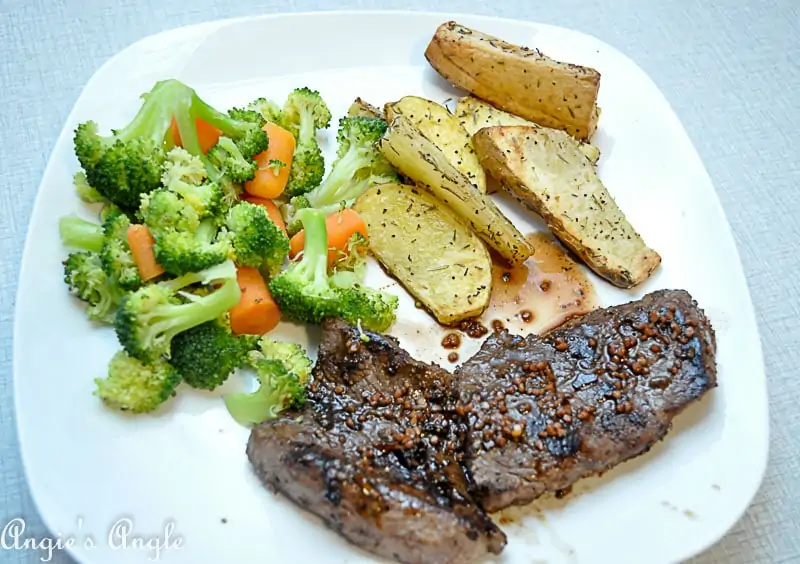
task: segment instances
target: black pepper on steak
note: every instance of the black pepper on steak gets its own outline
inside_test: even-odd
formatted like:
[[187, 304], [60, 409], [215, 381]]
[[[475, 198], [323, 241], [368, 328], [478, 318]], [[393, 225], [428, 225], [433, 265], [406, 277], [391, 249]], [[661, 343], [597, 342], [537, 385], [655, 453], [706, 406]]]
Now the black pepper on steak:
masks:
[[379, 555], [410, 563], [461, 563], [481, 559], [489, 553], [499, 554], [507, 542], [504, 534], [472, 499], [470, 477], [461, 464], [466, 426], [466, 413], [453, 386], [453, 375], [438, 367], [413, 360], [393, 338], [359, 330], [339, 320], [326, 320], [305, 409], [254, 428], [246, 451], [258, 475], [269, 486], [320, 517], [332, 528], [351, 542]]
[[453, 374], [410, 357], [394, 338], [361, 331], [338, 320], [326, 320], [305, 408], [253, 428], [246, 452], [255, 470], [265, 484], [316, 515], [348, 541], [378, 555], [408, 563], [468, 563], [502, 551], [507, 538], [484, 512], [530, 501], [547, 491], [564, 493], [581, 478], [604, 471], [646, 451], [667, 434], [674, 416], [716, 386], [715, 337], [709, 322], [687, 291], [665, 290], [649, 294], [641, 300], [596, 311], [571, 320], [544, 336], [517, 337], [502, 329], [488, 337], [480, 351]]
[[525, 504], [547, 491], [554, 492], [566, 489], [580, 479], [603, 471], [645, 452], [668, 433], [673, 417], [716, 385], [715, 336], [709, 322], [686, 291], [663, 290], [649, 294], [640, 301], [599, 310], [571, 320], [544, 336], [518, 337], [505, 332], [490, 335], [478, 353], [457, 369], [462, 404], [474, 405], [469, 415], [470, 432], [466, 444], [466, 464], [474, 479], [482, 506], [490, 513], [511, 505]]

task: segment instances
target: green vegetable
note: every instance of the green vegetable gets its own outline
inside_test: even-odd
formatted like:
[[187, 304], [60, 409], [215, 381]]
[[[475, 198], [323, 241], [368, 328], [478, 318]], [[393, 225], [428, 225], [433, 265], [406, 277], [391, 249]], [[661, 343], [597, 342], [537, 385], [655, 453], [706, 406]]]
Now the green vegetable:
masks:
[[99, 254], [95, 252], [82, 251], [69, 254], [63, 263], [64, 269], [64, 280], [68, 287], [70, 293], [88, 304], [86, 310], [86, 315], [92, 320], [104, 323], [113, 323], [116, 308], [122, 297], [122, 291], [106, 274], [103, 269]]
[[280, 173], [280, 169], [287, 167], [286, 163], [277, 159], [270, 159], [267, 166], [273, 173], [277, 177]]
[[292, 162], [292, 166], [284, 193], [289, 197], [297, 196], [308, 192], [320, 185], [324, 175], [325, 167], [321, 149], [316, 137], [317, 130], [329, 127], [331, 119], [331, 112], [317, 91], [306, 88], [297, 88], [289, 95], [284, 106], [283, 119], [283, 126], [290, 130], [296, 139], [296, 146]]
[[86, 251], [99, 252], [103, 246], [104, 238], [103, 228], [100, 224], [82, 219], [76, 216], [62, 216], [59, 221], [59, 232], [61, 241], [64, 246]]
[[265, 336], [260, 338], [257, 344], [257, 350], [252, 350], [249, 355], [251, 362], [256, 362], [262, 359], [266, 359], [279, 360], [284, 363], [288, 371], [297, 375], [299, 382], [304, 385], [307, 383], [310, 377], [312, 366], [312, 362], [302, 347], [296, 343], [275, 340]]
[[219, 212], [222, 206], [223, 192], [219, 183], [207, 181], [207, 170], [202, 160], [178, 146], [167, 153], [162, 179], [163, 184], [167, 190], [178, 195], [183, 202], [195, 211], [199, 219], [213, 216]]
[[139, 413], [151, 412], [175, 395], [181, 379], [177, 371], [165, 361], [158, 359], [150, 363], [144, 363], [127, 355], [124, 351], [120, 350], [110, 360], [107, 379], [95, 379], [96, 387], [95, 395], [99, 397], [109, 406], [118, 410]]
[[161, 189], [144, 196], [140, 212], [145, 224], [150, 230], [154, 240], [154, 255], [157, 263], [162, 266], [167, 273], [180, 276], [187, 273], [201, 271], [223, 262], [227, 259], [230, 250], [227, 242], [216, 241], [217, 233], [216, 218], [200, 219], [197, 210], [175, 192], [165, 189]]
[[212, 390], [224, 383], [232, 372], [247, 363], [247, 353], [256, 346], [257, 339], [250, 336], [239, 337], [232, 335], [229, 326], [220, 320], [214, 320], [202, 324], [176, 335], [172, 340], [170, 362], [182, 376], [185, 382], [195, 388]]
[[332, 284], [327, 272], [327, 232], [324, 213], [314, 209], [302, 209], [297, 214], [305, 231], [305, 244], [301, 260], [292, 264], [269, 282], [269, 288], [285, 319], [319, 325], [325, 317], [340, 317], [352, 325], [360, 322], [366, 329], [379, 332], [385, 331], [395, 321], [398, 302], [397, 296], [386, 294], [357, 285], [341, 288]]
[[107, 200], [96, 189], [89, 185], [86, 175], [83, 171], [77, 171], [73, 177], [73, 184], [77, 194], [82, 201], [89, 204], [96, 203], [107, 203]]
[[243, 183], [254, 178], [255, 173], [258, 168], [257, 164], [252, 157], [246, 158], [236, 144], [230, 139], [225, 137], [221, 137], [216, 145], [209, 150], [209, 158], [215, 165], [219, 169], [220, 173], [228, 177], [232, 182], [239, 183]]
[[274, 224], [263, 206], [243, 201], [232, 207], [227, 216], [225, 224], [226, 229], [220, 238], [229, 243], [233, 253], [232, 258], [237, 264], [261, 269], [269, 277], [276, 275], [280, 270], [289, 252], [289, 240], [285, 233]]
[[154, 191], [142, 197], [140, 215], [152, 234], [154, 241], [154, 253], [156, 261], [168, 274], [181, 275], [206, 269], [226, 261], [230, 249], [226, 243], [216, 241], [218, 216], [224, 207], [224, 196], [220, 181], [209, 181], [202, 160], [177, 147], [168, 153], [163, 178], [165, 187]]
[[241, 424], [258, 424], [268, 419], [274, 419], [287, 408], [300, 408], [306, 403], [305, 386], [309, 379], [312, 364], [302, 347], [296, 344], [262, 338], [259, 344], [259, 350], [251, 352], [249, 356], [251, 366], [255, 369], [260, 385], [259, 389], [252, 393], [237, 393], [225, 397], [226, 406], [233, 417]]
[[100, 254], [103, 267], [107, 275], [125, 290], [136, 290], [143, 284], [127, 238], [127, 232], [131, 222], [127, 215], [118, 210], [108, 214], [103, 224], [104, 240]]
[[[230, 260], [200, 272], [191, 273], [172, 279], [142, 287], [135, 292], [127, 294], [123, 299], [116, 316], [115, 327], [118, 339], [128, 354], [143, 361], [154, 360], [162, 355], [169, 356], [172, 339], [181, 332], [218, 318], [239, 302], [241, 292], [237, 282], [235, 265]], [[197, 283], [219, 285], [214, 291], [202, 296], [181, 292], [185, 288]]]
[[[330, 173], [317, 188], [305, 194], [310, 207], [321, 210], [327, 215], [336, 211], [342, 206], [349, 207], [369, 187], [375, 184], [399, 181], [399, 175], [378, 149], [376, 144], [386, 131], [387, 125], [383, 120], [360, 116], [341, 118], [337, 135], [338, 144], [337, 159], [332, 164]], [[296, 208], [305, 207], [302, 200], [294, 204]]]
[[189, 153], [202, 159], [213, 181], [217, 181], [222, 172], [202, 153], [194, 119], [198, 118], [221, 131], [223, 136], [233, 140], [245, 158], [249, 159], [266, 148], [268, 141], [260, 123], [236, 119], [215, 109], [200, 98], [193, 89], [175, 79], [159, 81], [144, 97], [144, 101], [134, 119], [122, 129], [113, 130], [110, 136], [100, 136], [96, 123], [90, 121], [82, 123], [76, 128], [74, 139], [75, 151], [89, 184], [103, 196], [127, 212], [135, 212], [143, 195], [155, 190], [161, 185], [162, 169], [168, 151], [175, 146], [171, 131], [172, 118], [176, 121], [182, 145]]
[[264, 98], [260, 98], [255, 100], [248, 105], [249, 110], [257, 112], [266, 122], [270, 122], [285, 127], [285, 117], [283, 109], [275, 103]]

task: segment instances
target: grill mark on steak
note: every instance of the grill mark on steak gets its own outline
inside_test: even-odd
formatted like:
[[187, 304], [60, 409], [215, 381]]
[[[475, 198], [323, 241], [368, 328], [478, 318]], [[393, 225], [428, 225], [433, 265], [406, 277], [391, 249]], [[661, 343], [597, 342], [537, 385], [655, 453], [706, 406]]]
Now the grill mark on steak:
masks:
[[544, 336], [517, 337], [504, 332], [490, 336], [477, 354], [456, 371], [461, 392], [461, 406], [467, 409], [470, 429], [466, 445], [466, 463], [474, 479], [482, 506], [489, 512], [529, 502], [545, 492], [564, 490], [580, 479], [601, 472], [645, 452], [666, 435], [675, 416], [717, 384], [715, 360], [716, 344], [712, 326], [686, 291], [666, 290], [650, 293], [640, 301], [599, 310], [571, 320]]
[[648, 294], [642, 300], [593, 312], [571, 320], [544, 336], [517, 337], [504, 331], [490, 336], [477, 354], [453, 374], [410, 358], [394, 338], [363, 332], [338, 320], [326, 320], [305, 408], [253, 428], [246, 451], [255, 471], [265, 483], [316, 515], [350, 542], [378, 555], [406, 562], [469, 562], [490, 553], [499, 554], [507, 543], [504, 535], [484, 512], [529, 502], [545, 492], [564, 490], [583, 477], [598, 473], [645, 452], [666, 435], [676, 414], [716, 386], [715, 339], [711, 325], [686, 291], [665, 290]]
[[305, 409], [256, 427], [251, 433], [246, 452], [257, 474], [272, 489], [282, 493], [302, 507], [324, 519], [325, 523], [351, 542], [381, 556], [394, 558], [403, 562], [450, 563], [472, 561], [489, 552], [499, 554], [507, 542], [504, 534], [474, 502], [470, 477], [460, 462], [467, 430], [465, 413], [456, 413], [458, 395], [453, 386], [453, 375], [439, 368], [412, 359], [393, 338], [356, 329], [339, 320], [326, 320]]

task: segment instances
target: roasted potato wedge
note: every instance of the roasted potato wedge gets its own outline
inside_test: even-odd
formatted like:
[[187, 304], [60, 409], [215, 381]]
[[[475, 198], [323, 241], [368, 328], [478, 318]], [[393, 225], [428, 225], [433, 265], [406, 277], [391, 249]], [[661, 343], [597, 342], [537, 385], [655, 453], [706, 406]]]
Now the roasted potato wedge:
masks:
[[[455, 115], [461, 125], [471, 137], [479, 130], [485, 127], [517, 125], [538, 126], [532, 122], [497, 108], [472, 96], [465, 96], [458, 100], [455, 111]], [[579, 148], [593, 164], [597, 163], [600, 157], [600, 149], [590, 143], [579, 141]], [[542, 127], [545, 132], [550, 129]]]
[[471, 143], [471, 135], [461, 127], [456, 118], [443, 106], [430, 100], [414, 96], [406, 96], [398, 101], [387, 104], [384, 109], [387, 121], [391, 122], [396, 115], [403, 114], [430, 140], [440, 149], [442, 153], [452, 165], [475, 185], [481, 193], [486, 193], [486, 184], [485, 173], [478, 160]]
[[451, 21], [440, 25], [425, 51], [426, 58], [435, 70], [451, 83], [500, 108], [543, 126], [567, 131], [571, 135], [582, 140], [590, 139], [595, 131], [599, 114], [596, 105], [601, 75], [594, 69], [557, 61], [546, 56], [537, 50], [515, 45]]
[[391, 122], [379, 145], [382, 152], [394, 167], [417, 184], [426, 188], [443, 203], [450, 206], [482, 239], [512, 265], [521, 264], [533, 253], [533, 249], [526, 239], [502, 213], [490, 198], [482, 193], [458, 170], [448, 160], [439, 148], [420, 131], [409, 118], [402, 114], [397, 114]]
[[497, 126], [480, 129], [473, 138], [476, 150], [484, 167], [501, 182], [503, 187], [522, 204], [542, 217], [556, 236], [595, 272], [612, 283], [623, 288], [631, 288], [646, 280], [661, 261], [659, 254], [648, 247], [617, 205], [574, 139], [563, 132], [544, 132], [542, 128], [525, 126]]
[[372, 187], [359, 197], [354, 207], [367, 224], [371, 251], [380, 263], [442, 324], [449, 325], [464, 319], [480, 315], [489, 304], [492, 282], [492, 265], [490, 256], [483, 243], [460, 219], [450, 208], [444, 206], [430, 194], [416, 187], [398, 184], [385, 184]]
[[354, 100], [348, 110], [348, 117], [357, 117], [361, 116], [381, 119], [385, 119], [383, 112], [378, 108], [370, 104], [359, 97]]

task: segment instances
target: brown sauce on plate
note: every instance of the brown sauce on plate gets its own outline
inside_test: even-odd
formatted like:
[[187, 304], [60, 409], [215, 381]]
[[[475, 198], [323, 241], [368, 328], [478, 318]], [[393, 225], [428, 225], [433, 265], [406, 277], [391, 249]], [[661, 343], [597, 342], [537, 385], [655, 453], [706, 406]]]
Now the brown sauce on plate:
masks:
[[[526, 237], [536, 251], [522, 266], [511, 268], [499, 261], [493, 263], [493, 285], [490, 305], [480, 318], [483, 325], [492, 327], [496, 330], [503, 324], [513, 333], [544, 333], [556, 327], [572, 317], [585, 314], [600, 306], [594, 287], [585, 272], [550, 233], [536, 232]], [[503, 320], [496, 324], [495, 320]]]

